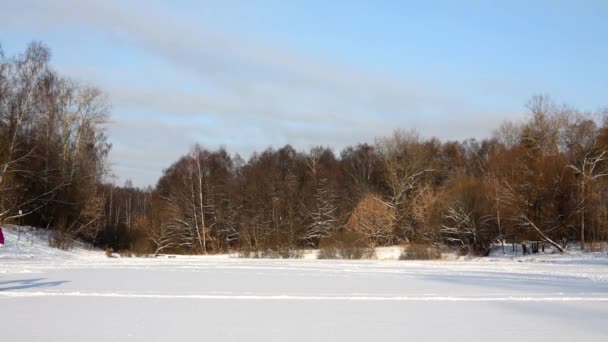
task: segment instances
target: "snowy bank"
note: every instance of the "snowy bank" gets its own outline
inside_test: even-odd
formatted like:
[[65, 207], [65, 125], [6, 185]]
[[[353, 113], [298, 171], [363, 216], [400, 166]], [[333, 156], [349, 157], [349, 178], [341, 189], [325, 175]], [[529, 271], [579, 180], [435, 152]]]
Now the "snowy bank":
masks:
[[84, 257], [102, 257], [103, 253], [99, 250], [89, 250], [83, 243], [76, 243], [73, 249], [67, 251], [55, 248], [49, 246], [50, 231], [44, 229], [28, 227], [21, 227], [20, 230], [17, 226], [7, 225], [2, 227], [5, 239], [5, 243], [4, 248], [0, 249], [0, 260], [26, 260], [30, 259], [41, 260], [66, 260]]

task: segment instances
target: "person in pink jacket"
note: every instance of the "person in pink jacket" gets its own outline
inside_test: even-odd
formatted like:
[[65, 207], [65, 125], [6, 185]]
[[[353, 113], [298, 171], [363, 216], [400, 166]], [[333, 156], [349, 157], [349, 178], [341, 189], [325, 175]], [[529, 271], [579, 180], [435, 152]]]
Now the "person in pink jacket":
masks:
[[2, 227], [0, 225], [0, 248], [3, 248], [4, 246], [4, 236], [2, 231]]

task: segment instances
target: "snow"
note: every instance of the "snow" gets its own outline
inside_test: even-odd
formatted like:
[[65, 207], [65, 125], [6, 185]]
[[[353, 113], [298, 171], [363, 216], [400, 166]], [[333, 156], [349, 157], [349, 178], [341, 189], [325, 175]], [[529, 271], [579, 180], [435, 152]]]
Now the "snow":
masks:
[[[605, 341], [608, 334], [608, 257], [600, 254], [552, 254], [522, 257], [496, 257], [445, 261], [405, 261], [385, 260], [241, 259], [225, 255], [215, 256], [160, 258], [106, 258], [103, 252], [86, 250], [81, 247], [69, 252], [48, 248], [43, 234], [32, 243], [17, 242], [15, 230], [6, 229], [7, 246], [0, 251], [0, 341], [179, 341], [192, 340], [215, 341], [442, 341], [446, 340], [493, 341], [533, 340], [569, 341], [583, 338], [587, 341]], [[401, 249], [389, 247], [376, 254], [387, 259]]]
[[0, 249], [0, 263], [8, 260], [21, 261], [31, 259], [51, 261], [61, 259], [66, 260], [82, 256], [97, 257], [102, 257], [97, 251], [90, 251], [85, 249], [82, 243], [75, 243], [77, 248], [67, 251], [48, 247], [49, 235], [49, 231], [42, 229], [37, 229], [30, 227], [21, 227], [21, 232], [20, 237], [18, 227], [7, 225], [3, 227], [3, 233], [5, 237], [5, 244], [4, 248]]

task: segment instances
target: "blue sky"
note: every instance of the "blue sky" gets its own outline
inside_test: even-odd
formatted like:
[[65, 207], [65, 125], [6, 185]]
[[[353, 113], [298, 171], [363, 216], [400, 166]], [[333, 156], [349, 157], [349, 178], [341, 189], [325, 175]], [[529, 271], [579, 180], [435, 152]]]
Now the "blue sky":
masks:
[[525, 115], [524, 105], [531, 96], [542, 93], [583, 110], [595, 110], [608, 105], [608, 1], [592, 1], [274, 1], [188, 1], [0, 0], [0, 42], [7, 55], [22, 51], [30, 40], [41, 40], [52, 48], [54, 66], [62, 73], [83, 82], [95, 84], [107, 92], [113, 109], [108, 132], [114, 147], [110, 158], [119, 183], [131, 178], [136, 185], [154, 184], [162, 171], [197, 142], [214, 149], [222, 145], [246, 157], [253, 151], [289, 143], [302, 150], [317, 145], [329, 145], [336, 150], [360, 142], [373, 142], [374, 137], [390, 134], [394, 128], [416, 129], [423, 135], [446, 139], [485, 138], [504, 120], [518, 120]]

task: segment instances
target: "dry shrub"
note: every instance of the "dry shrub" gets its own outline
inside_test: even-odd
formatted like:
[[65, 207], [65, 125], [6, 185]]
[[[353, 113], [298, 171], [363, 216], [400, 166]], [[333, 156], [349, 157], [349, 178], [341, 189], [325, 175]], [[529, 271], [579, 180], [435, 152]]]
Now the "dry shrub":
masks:
[[242, 249], [240, 250], [239, 250], [237, 255], [239, 259], [240, 258], [254, 258], [253, 254], [255, 253], [252, 250], [248, 249]]
[[417, 191], [412, 200], [411, 209], [411, 215], [412, 223], [416, 225], [417, 229], [416, 234], [417, 238], [426, 238], [434, 241], [438, 241], [437, 231], [435, 227], [441, 226], [442, 210], [442, 199], [441, 194], [436, 192], [429, 186], [425, 186]]
[[301, 250], [292, 249], [288, 249], [286, 253], [283, 254], [284, 258], [295, 259], [299, 259], [303, 258], [303, 251]]
[[592, 242], [587, 244], [586, 249], [590, 252], [603, 252], [608, 251], [608, 245], [604, 242]]
[[151, 242], [146, 238], [137, 238], [134, 242], [132, 251], [135, 256], [139, 257], [148, 255], [153, 253], [154, 251]]
[[108, 258], [112, 258], [113, 256], [113, 249], [111, 248], [106, 248], [105, 253]]
[[334, 246], [323, 246], [321, 243], [320, 248], [317, 257], [319, 259], [339, 259], [339, 254], [337, 248]]
[[254, 249], [243, 249], [239, 251], [238, 256], [240, 258], [265, 259], [298, 259], [303, 257], [303, 252], [300, 250], [291, 249], [287, 248], [281, 248], [276, 250], [270, 249], [262, 249], [258, 250]]
[[395, 215], [394, 210], [384, 203], [380, 197], [374, 194], [368, 193], [359, 201], [350, 218], [347, 225], [349, 231], [356, 233], [364, 237], [367, 242], [368, 246], [373, 247], [379, 245], [386, 245], [390, 243], [393, 237], [393, 230], [395, 222]]
[[442, 258], [442, 252], [440, 247], [435, 245], [427, 244], [409, 244], [403, 251], [399, 258], [401, 260], [438, 260]]
[[341, 232], [329, 237], [321, 239], [319, 253], [317, 259], [355, 259], [372, 258], [374, 253], [373, 248], [370, 248], [367, 243], [365, 237], [360, 234], [351, 232]]
[[276, 251], [271, 249], [263, 249], [265, 250], [258, 251], [258, 258], [267, 259], [281, 259], [282, 257], [282, 253], [281, 255], [280, 251]]
[[74, 244], [74, 240], [71, 235], [66, 232], [62, 230], [55, 230], [49, 237], [49, 246], [51, 247], [58, 248], [64, 250], [68, 250], [72, 248]]

